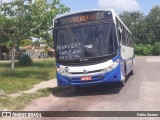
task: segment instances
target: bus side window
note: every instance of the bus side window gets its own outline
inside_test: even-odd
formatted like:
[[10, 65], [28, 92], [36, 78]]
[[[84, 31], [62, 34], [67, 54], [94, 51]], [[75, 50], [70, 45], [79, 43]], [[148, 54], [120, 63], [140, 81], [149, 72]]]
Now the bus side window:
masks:
[[130, 46], [131, 42], [130, 44], [130, 39], [128, 39], [128, 45], [130, 48], [131, 44]]
[[117, 30], [118, 39], [120, 44], [122, 43], [122, 31], [120, 27], [118, 27]]
[[120, 30], [118, 28], [117, 31], [118, 40], [120, 40]]
[[129, 45], [128, 33], [126, 33], [126, 46], [130, 46]]
[[130, 47], [133, 47], [133, 43], [131, 39], [130, 40]]
[[131, 47], [133, 47], [133, 43], [131, 35], [130, 35]]
[[123, 29], [122, 34], [122, 44], [125, 45], [126, 45], [125, 33]]

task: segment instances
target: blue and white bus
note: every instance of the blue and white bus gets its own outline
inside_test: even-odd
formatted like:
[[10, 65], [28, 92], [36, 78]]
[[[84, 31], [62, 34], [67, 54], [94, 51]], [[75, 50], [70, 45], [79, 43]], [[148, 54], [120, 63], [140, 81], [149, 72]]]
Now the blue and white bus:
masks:
[[105, 84], [113, 82], [117, 83], [122, 86], [126, 85], [125, 84], [125, 79], [128, 74], [133, 74], [134, 60], [134, 50], [132, 41], [131, 36], [132, 35], [129, 29], [125, 25], [114, 11], [115, 10], [91, 10], [85, 11], [60, 16], [54, 19], [53, 25], [54, 27], [52, 31], [53, 32], [55, 53], [56, 58], [57, 74], [57, 80], [58, 86], [74, 86], [77, 90], [83, 86], [87, 86], [95, 84], [99, 84], [101, 83]]

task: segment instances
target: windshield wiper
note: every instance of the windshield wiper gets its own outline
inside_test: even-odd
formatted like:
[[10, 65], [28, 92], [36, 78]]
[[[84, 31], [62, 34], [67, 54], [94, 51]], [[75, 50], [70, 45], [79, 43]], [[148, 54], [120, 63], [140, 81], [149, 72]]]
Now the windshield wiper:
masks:
[[74, 34], [70, 28], [68, 27], [70, 26], [66, 26], [66, 28], [69, 33], [69, 35], [71, 39], [76, 41]]
[[98, 29], [99, 25], [96, 25], [96, 26], [94, 34], [94, 40], [96, 41], [98, 37], [99, 33]]

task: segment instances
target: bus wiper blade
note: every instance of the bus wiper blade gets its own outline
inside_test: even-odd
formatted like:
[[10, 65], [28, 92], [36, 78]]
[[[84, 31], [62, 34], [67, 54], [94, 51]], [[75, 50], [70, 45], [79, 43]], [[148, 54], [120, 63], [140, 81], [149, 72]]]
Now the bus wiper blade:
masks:
[[99, 33], [98, 29], [99, 25], [96, 25], [95, 31], [94, 34], [94, 40], [96, 41]]
[[73, 38], [75, 38], [74, 34], [70, 28], [69, 27], [68, 25], [66, 28], [69, 33], [69, 35], [72, 40], [77, 40]]

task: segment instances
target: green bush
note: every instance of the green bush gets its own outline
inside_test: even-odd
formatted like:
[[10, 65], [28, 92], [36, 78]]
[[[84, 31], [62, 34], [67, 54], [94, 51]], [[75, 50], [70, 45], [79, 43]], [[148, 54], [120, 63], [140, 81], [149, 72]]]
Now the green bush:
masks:
[[135, 52], [136, 55], [146, 55], [144, 56], [148, 55], [152, 55], [153, 47], [152, 45], [148, 44], [144, 44], [140, 43], [142, 44], [134, 44]]
[[154, 55], [160, 55], [160, 42], [156, 42], [158, 43], [155, 43], [152, 51]]
[[21, 56], [19, 60], [19, 64], [23, 66], [30, 66], [31, 65], [33, 61], [31, 60], [33, 59], [29, 58], [31, 57], [26, 54], [25, 54]]

